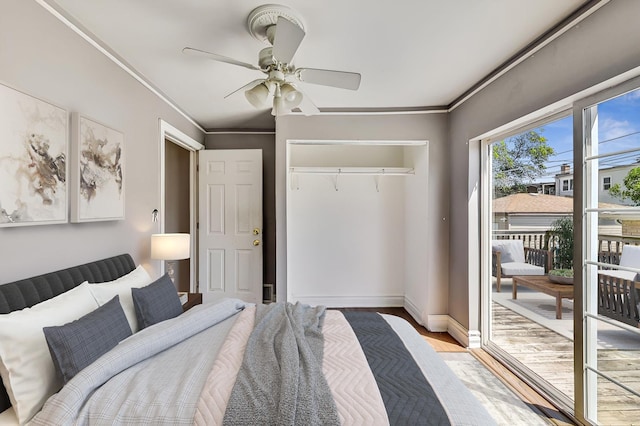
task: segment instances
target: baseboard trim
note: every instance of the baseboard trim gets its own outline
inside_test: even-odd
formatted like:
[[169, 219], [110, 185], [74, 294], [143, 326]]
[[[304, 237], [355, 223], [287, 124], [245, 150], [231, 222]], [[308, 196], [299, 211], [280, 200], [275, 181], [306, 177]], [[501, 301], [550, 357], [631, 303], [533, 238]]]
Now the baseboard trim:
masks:
[[315, 306], [322, 305], [332, 308], [365, 307], [404, 307], [404, 296], [300, 296], [292, 295], [292, 302], [298, 302]]
[[428, 331], [433, 332], [448, 332], [450, 316], [446, 315], [427, 315], [427, 325], [426, 327]]
[[481, 334], [479, 330], [470, 330], [469, 332], [468, 330], [469, 339], [468, 348], [473, 349], [478, 349], [482, 347], [481, 338]]
[[463, 326], [458, 322], [452, 318], [448, 316], [448, 325], [447, 332], [456, 340], [464, 346], [471, 349], [481, 348], [481, 338], [480, 331], [476, 330], [469, 330]]
[[449, 317], [448, 329], [447, 330], [450, 335], [456, 340], [464, 346], [467, 347], [469, 346], [469, 341], [468, 330], [459, 323], [453, 319]]
[[425, 322], [422, 317], [422, 314], [416, 305], [409, 300], [409, 299], [405, 297], [404, 300], [404, 308], [413, 318], [417, 323], [423, 326], [425, 326]]

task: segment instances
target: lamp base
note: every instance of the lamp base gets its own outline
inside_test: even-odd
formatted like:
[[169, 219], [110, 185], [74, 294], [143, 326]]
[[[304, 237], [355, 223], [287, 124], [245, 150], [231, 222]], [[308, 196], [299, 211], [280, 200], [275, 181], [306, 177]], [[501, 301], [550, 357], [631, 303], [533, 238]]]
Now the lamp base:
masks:
[[166, 271], [169, 276], [169, 277], [174, 285], [175, 287], [175, 268], [174, 270], [175, 262], [173, 261], [166, 261], [167, 269]]

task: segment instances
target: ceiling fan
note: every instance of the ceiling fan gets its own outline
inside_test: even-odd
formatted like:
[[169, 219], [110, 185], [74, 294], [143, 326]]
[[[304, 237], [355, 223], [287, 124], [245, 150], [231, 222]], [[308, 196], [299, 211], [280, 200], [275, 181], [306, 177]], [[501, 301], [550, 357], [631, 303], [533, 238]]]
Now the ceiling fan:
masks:
[[245, 89], [245, 97], [256, 108], [268, 107], [272, 98], [272, 115], [276, 116], [296, 108], [308, 115], [320, 112], [318, 108], [300, 89], [298, 83], [302, 82], [353, 90], [359, 89], [361, 78], [360, 73], [311, 68], [296, 68], [292, 62], [299, 47], [306, 34], [301, 20], [294, 11], [285, 6], [269, 4], [255, 8], [249, 15], [247, 21], [249, 33], [255, 38], [268, 43], [272, 46], [262, 49], [259, 53], [258, 66], [217, 54], [190, 47], [184, 47], [183, 53], [202, 57], [263, 72], [267, 77], [254, 80], [225, 96], [225, 98]]

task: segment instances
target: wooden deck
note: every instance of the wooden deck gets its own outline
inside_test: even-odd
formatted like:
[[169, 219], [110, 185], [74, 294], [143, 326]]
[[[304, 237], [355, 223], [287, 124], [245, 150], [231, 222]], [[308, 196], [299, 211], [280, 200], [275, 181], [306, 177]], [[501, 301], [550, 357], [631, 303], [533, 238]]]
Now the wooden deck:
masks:
[[[572, 399], [574, 398], [573, 363], [573, 342], [566, 338], [497, 303], [493, 303], [493, 333], [492, 340], [503, 349], [521, 362], [543, 379]], [[638, 424], [640, 417], [640, 399], [632, 394], [604, 379], [598, 381], [598, 423], [605, 425], [625, 425]], [[598, 368], [636, 391], [640, 391], [640, 350], [599, 349], [598, 354]]]

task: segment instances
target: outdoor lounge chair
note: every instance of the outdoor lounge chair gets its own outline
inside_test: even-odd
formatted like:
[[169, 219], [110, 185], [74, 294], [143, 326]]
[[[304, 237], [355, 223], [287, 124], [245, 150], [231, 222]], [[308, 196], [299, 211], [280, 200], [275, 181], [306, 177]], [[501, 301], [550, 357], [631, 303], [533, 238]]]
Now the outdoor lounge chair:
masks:
[[496, 288], [499, 293], [501, 290], [501, 279], [518, 275], [545, 275], [551, 268], [551, 251], [524, 247], [523, 241], [519, 239], [513, 240], [492, 240], [492, 274], [496, 279]]
[[[629, 271], [620, 269], [603, 269], [598, 271], [598, 314], [605, 316], [635, 327], [640, 327], [640, 274], [633, 271]], [[620, 257], [619, 266], [631, 268], [640, 269], [640, 246], [624, 245]], [[606, 260], [601, 255], [601, 261]]]

